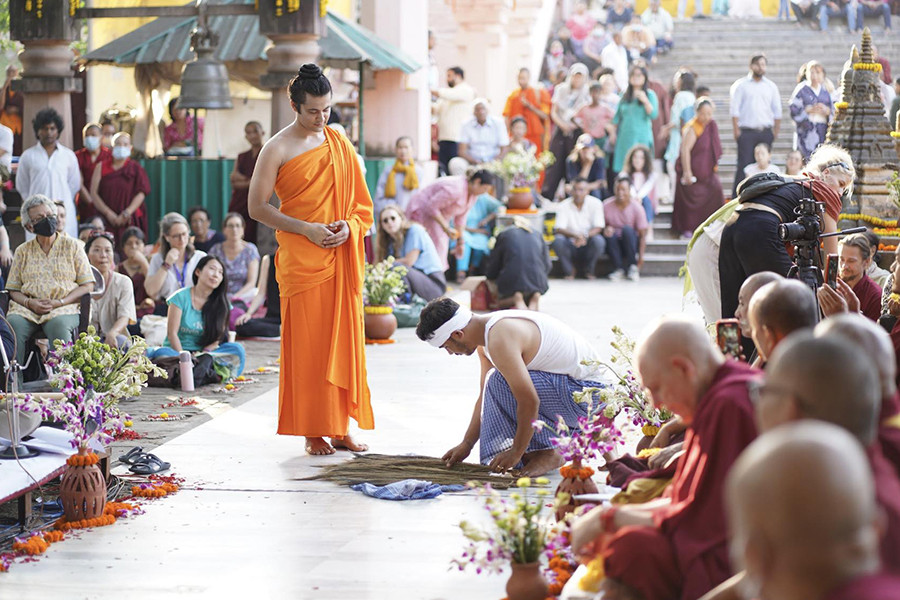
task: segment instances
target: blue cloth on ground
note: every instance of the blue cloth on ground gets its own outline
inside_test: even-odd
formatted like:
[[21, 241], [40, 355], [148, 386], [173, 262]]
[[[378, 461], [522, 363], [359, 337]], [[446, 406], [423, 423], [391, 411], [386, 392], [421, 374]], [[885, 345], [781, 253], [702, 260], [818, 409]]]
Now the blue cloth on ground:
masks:
[[428, 481], [411, 479], [407, 479], [380, 486], [369, 483], [363, 483], [351, 485], [351, 489], [362, 492], [366, 495], [374, 498], [399, 501], [406, 500], [433, 499], [445, 492], [456, 492], [463, 491], [467, 488], [462, 485], [439, 485]]

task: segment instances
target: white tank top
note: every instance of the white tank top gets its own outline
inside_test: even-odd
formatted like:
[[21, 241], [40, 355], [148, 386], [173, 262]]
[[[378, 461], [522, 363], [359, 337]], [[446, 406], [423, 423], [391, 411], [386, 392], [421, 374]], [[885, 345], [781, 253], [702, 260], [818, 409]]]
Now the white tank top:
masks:
[[584, 360], [599, 360], [599, 356], [591, 346], [588, 341], [570, 327], [557, 319], [543, 313], [525, 310], [503, 310], [491, 316], [485, 327], [485, 338], [484, 351], [489, 360], [493, 361], [490, 356], [488, 348], [488, 337], [493, 326], [502, 319], [513, 318], [526, 319], [533, 322], [539, 328], [541, 339], [539, 348], [535, 356], [526, 366], [529, 371], [541, 371], [567, 375], [578, 380], [600, 380], [600, 374], [596, 368], [580, 364]]

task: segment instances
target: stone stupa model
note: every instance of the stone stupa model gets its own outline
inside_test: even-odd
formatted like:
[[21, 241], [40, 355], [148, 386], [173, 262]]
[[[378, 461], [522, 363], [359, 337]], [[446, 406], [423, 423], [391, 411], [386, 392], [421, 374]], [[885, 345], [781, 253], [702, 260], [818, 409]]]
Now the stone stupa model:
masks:
[[882, 220], [897, 220], [897, 206], [891, 198], [887, 185], [900, 165], [900, 157], [891, 134], [892, 127], [885, 115], [885, 107], [882, 99], [880, 76], [882, 67], [874, 58], [870, 31], [867, 27], [862, 33], [861, 52], [853, 45], [850, 58], [841, 75], [841, 102], [836, 103], [835, 118], [828, 130], [826, 141], [844, 148], [851, 154], [857, 174], [852, 197], [844, 200], [843, 213], [849, 217], [842, 220], [841, 229], [860, 225], [874, 226], [883, 225]]

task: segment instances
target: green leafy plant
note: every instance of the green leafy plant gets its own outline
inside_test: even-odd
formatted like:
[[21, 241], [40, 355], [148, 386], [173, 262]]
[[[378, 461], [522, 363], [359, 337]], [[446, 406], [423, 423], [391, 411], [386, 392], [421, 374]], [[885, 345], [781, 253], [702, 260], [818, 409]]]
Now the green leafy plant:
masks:
[[374, 265], [366, 264], [364, 283], [364, 300], [366, 305], [373, 306], [383, 306], [392, 305], [398, 296], [406, 291], [406, 286], [403, 279], [407, 272], [407, 267], [400, 265], [395, 265], [395, 258], [391, 256]]
[[104, 406], [113, 407], [122, 399], [138, 396], [142, 388], [146, 386], [148, 375], [152, 373], [162, 376], [166, 373], [153, 364], [146, 355], [147, 344], [141, 337], [133, 336], [130, 348], [124, 351], [109, 346], [101, 341], [92, 325], [86, 332], [82, 332], [75, 342], [63, 342], [59, 339], [55, 343], [56, 349], [50, 353], [47, 363], [53, 371], [49, 381], [58, 389], [62, 389], [78, 375], [82, 380], [84, 386], [92, 390], [102, 397]]
[[888, 189], [890, 198], [899, 209], [900, 207], [900, 173], [894, 172], [890, 181], [886, 185]]

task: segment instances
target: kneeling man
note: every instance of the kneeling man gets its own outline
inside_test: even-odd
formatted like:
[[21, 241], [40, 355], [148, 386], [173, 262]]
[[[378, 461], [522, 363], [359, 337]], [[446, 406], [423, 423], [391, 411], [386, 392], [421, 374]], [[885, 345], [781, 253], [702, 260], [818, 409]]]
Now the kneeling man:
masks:
[[574, 402], [572, 393], [587, 387], [602, 387], [600, 382], [589, 380], [595, 368], [580, 364], [586, 360], [596, 360], [598, 356], [587, 341], [564, 323], [543, 313], [518, 310], [501, 311], [486, 315], [475, 315], [449, 298], [439, 298], [429, 303], [422, 311], [416, 332], [420, 339], [451, 354], [470, 355], [478, 350], [482, 363], [482, 389], [463, 442], [445, 454], [444, 459], [449, 466], [466, 459], [476, 441], [480, 441], [480, 461], [499, 473], [520, 467], [525, 475], [540, 475], [561, 466], [564, 462], [549, 443], [553, 433], [545, 429], [535, 433], [531, 423], [538, 419], [555, 424], [561, 416], [570, 428], [576, 428], [578, 417], [587, 416], [587, 405]]

